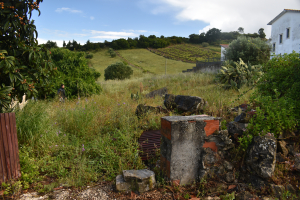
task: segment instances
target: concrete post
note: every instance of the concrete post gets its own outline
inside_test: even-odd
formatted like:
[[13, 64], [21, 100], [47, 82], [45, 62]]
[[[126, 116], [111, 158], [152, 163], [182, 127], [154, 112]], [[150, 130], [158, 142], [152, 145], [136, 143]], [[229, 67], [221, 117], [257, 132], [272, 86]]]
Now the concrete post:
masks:
[[212, 148], [213, 151], [216, 151], [216, 145], [211, 143], [207, 143], [204, 141], [205, 137], [210, 135], [219, 130], [219, 119], [213, 117], [202, 115], [198, 115], [196, 116], [167, 116], [161, 118], [161, 133], [162, 137], [161, 146], [161, 168], [166, 174], [171, 181], [181, 185], [189, 184], [200, 179], [201, 174], [201, 170], [203, 170], [203, 163], [202, 159], [204, 150], [202, 149], [207, 147]]

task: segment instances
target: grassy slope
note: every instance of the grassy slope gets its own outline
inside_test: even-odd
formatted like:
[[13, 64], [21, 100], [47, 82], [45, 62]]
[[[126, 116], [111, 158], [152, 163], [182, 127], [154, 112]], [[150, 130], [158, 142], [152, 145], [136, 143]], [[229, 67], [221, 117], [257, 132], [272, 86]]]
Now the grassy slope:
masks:
[[[139, 66], [146, 70], [148, 70], [157, 74], [165, 74], [165, 65], [166, 59], [151, 52], [145, 49], [132, 49], [130, 50], [123, 50], [117, 51], [131, 63]], [[97, 52], [93, 53], [94, 56], [91, 60], [91, 64], [95, 69], [101, 73], [100, 81], [104, 80], [104, 70], [110, 65], [117, 62], [123, 60], [119, 57], [111, 58], [107, 52], [107, 50], [102, 50]], [[189, 69], [195, 66], [195, 64], [186, 63], [178, 61], [167, 59], [167, 74], [171, 74], [180, 73], [184, 70]], [[134, 72], [133, 77], [137, 78], [144, 76], [141, 69], [132, 68]]]
[[[118, 51], [120, 54], [133, 64], [141, 66], [143, 69], [148, 70], [155, 73], [156, 74], [165, 74], [165, 66], [166, 58], [157, 55], [145, 49], [133, 49], [131, 50], [122, 50]], [[167, 59], [167, 74], [171, 74], [180, 73], [184, 70], [192, 68], [196, 65], [195, 64], [180, 62], [182, 61], [178, 61]]]

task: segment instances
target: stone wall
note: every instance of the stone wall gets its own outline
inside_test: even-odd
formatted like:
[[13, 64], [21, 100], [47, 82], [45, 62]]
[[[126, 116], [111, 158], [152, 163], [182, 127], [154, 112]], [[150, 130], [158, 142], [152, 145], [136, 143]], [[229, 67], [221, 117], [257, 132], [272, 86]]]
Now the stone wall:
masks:
[[204, 63], [202, 62], [198, 62], [196, 63], [196, 67], [195, 67], [192, 69], [187, 69], [186, 71], [182, 71], [183, 73], [190, 72], [195, 72], [212, 73], [218, 73], [221, 68], [223, 62], [222, 61], [219, 61], [215, 62], [208, 62]]

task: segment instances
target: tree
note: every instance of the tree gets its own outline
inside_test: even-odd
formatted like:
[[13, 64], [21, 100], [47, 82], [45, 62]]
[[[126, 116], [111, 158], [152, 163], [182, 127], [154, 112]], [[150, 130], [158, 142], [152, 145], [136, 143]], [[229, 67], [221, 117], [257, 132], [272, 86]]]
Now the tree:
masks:
[[32, 0], [2, 0], [0, 12], [0, 90], [1, 96], [4, 96], [0, 103], [0, 112], [7, 108], [7, 104], [1, 102], [5, 100], [9, 101], [11, 97], [21, 99], [24, 93], [29, 97], [36, 96], [38, 92], [43, 93], [49, 85], [49, 81], [55, 74], [55, 69], [51, 62], [51, 52], [46, 49], [44, 45], [38, 46], [36, 26], [31, 18], [32, 11], [35, 10], [39, 11], [39, 4], [44, 0], [36, 0], [35, 2]]
[[232, 60], [236, 62], [240, 60], [240, 57], [245, 63], [249, 62], [253, 65], [262, 64], [266, 62], [270, 59], [270, 54], [271, 46], [264, 41], [259, 38], [253, 38], [242, 36], [241, 36], [237, 38], [238, 39], [232, 41], [229, 45], [229, 46], [224, 53], [227, 60]]
[[215, 42], [219, 40], [221, 35], [221, 30], [216, 28], [211, 28], [213, 29], [209, 29], [206, 33], [205, 36], [207, 40], [210, 44]]
[[49, 49], [53, 48], [57, 48], [58, 47], [56, 42], [55, 42], [48, 40], [46, 44], [44, 46]]
[[133, 71], [130, 67], [126, 65], [122, 62], [118, 62], [109, 66], [105, 69], [105, 75], [104, 73], [105, 80], [112, 80], [116, 79], [123, 80], [130, 77], [133, 73]]
[[239, 26], [238, 31], [241, 35], [242, 34], [244, 33], [244, 28], [240, 27]]
[[196, 44], [200, 43], [199, 40], [199, 35], [197, 34], [192, 34], [190, 35], [189, 36], [189, 42], [192, 43]]
[[259, 36], [262, 40], [263, 39], [267, 36], [266, 35], [264, 32], [264, 29], [262, 28], [261, 27], [258, 31]]

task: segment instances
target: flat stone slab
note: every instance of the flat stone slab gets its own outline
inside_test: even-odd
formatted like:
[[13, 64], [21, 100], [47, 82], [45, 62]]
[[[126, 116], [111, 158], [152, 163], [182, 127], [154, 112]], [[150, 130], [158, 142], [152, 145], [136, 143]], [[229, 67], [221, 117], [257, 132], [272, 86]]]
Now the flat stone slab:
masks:
[[124, 177], [123, 179], [123, 175], [118, 175], [116, 178], [116, 190], [119, 191], [130, 191], [130, 183], [125, 182]]
[[127, 183], [128, 182], [132, 180], [138, 180], [136, 181], [141, 182], [150, 178], [154, 178], [154, 182], [155, 180], [155, 174], [154, 172], [147, 169], [143, 169], [141, 170], [123, 170], [123, 173], [124, 179]]

